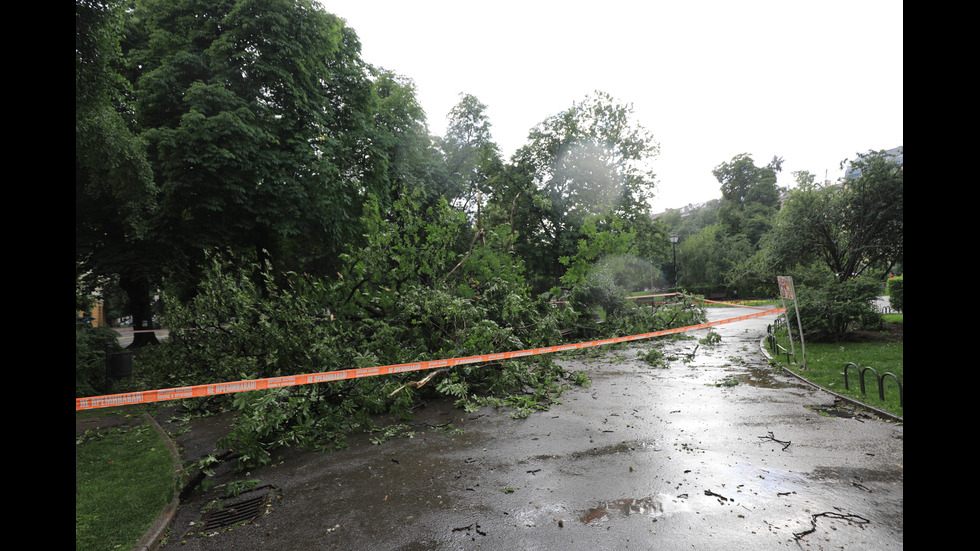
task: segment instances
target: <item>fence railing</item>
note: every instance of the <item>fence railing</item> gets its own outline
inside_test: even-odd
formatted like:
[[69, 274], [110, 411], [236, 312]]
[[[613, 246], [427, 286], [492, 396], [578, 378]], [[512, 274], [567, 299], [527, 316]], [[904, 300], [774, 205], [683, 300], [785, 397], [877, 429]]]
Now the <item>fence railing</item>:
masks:
[[767, 338], [768, 345], [774, 356], [781, 354], [785, 354], [787, 363], [790, 363], [795, 360], [795, 354], [788, 350], [779, 343], [775, 335], [782, 329], [785, 324], [785, 320], [782, 318], [777, 318], [774, 322], [768, 325], [767, 330]]

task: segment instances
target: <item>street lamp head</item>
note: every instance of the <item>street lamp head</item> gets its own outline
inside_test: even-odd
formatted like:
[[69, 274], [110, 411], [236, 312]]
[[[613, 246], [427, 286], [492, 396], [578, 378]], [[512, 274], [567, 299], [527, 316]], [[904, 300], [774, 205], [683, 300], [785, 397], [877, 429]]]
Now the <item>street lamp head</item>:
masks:
[[669, 239], [672, 244], [676, 244], [679, 240], [678, 236], [676, 233], [672, 233], [669, 235]]

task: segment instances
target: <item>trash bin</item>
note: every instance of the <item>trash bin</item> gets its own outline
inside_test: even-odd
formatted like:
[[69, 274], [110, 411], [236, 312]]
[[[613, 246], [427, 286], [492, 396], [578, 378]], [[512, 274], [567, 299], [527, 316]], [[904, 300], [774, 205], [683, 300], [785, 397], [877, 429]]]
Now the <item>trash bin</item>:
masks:
[[114, 353], [107, 350], [106, 363], [106, 374], [105, 378], [106, 393], [110, 393], [113, 381], [132, 375], [132, 353], [127, 351]]
[[124, 377], [128, 377], [132, 375], [132, 357], [131, 352], [118, 352], [109, 354], [108, 361], [108, 370], [110, 379], [120, 379]]

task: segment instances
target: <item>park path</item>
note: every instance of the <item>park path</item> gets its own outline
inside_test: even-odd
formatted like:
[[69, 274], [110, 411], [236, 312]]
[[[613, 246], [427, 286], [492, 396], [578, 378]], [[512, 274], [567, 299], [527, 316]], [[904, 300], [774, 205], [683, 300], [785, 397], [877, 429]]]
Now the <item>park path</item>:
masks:
[[[369, 437], [353, 438], [347, 451], [323, 454], [293, 449], [279, 465], [244, 474], [219, 473], [218, 483], [238, 479], [259, 480], [259, 490], [238, 496], [265, 494], [263, 514], [253, 523], [231, 529], [204, 529], [202, 509], [214, 495], [197, 495], [181, 504], [165, 549], [369, 549], [410, 551], [472, 549], [528, 550], [577, 549], [899, 549], [903, 547], [903, 426], [874, 418], [836, 402], [833, 396], [771, 371], [758, 343], [772, 319], [762, 318], [717, 326], [720, 343], [703, 342], [707, 329], [664, 344], [670, 367], [653, 367], [638, 356], [655, 345], [651, 340], [562, 359], [569, 369], [586, 371], [592, 380], [590, 387], [574, 387], [560, 397], [562, 403], [521, 421], [509, 418], [505, 410], [486, 409], [471, 414], [434, 402], [418, 412], [416, 436], [372, 444]], [[215, 421], [202, 420], [180, 437], [189, 451], [208, 446]], [[711, 308], [711, 320], [743, 314], [744, 310]], [[450, 422], [456, 430], [427, 430]]]

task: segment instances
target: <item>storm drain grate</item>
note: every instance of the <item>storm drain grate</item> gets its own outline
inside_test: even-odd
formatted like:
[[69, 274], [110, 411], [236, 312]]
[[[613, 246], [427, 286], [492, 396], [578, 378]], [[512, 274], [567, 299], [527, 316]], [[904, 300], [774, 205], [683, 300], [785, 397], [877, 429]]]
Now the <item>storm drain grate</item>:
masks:
[[203, 526], [202, 531], [218, 529], [253, 521], [263, 513], [275, 488], [267, 486], [250, 490], [249, 493], [254, 495], [243, 497], [241, 495], [236, 498], [224, 501], [206, 514], [202, 520]]

